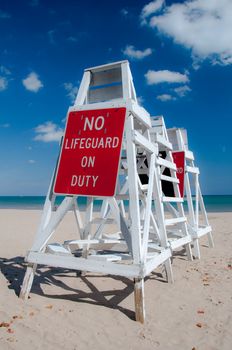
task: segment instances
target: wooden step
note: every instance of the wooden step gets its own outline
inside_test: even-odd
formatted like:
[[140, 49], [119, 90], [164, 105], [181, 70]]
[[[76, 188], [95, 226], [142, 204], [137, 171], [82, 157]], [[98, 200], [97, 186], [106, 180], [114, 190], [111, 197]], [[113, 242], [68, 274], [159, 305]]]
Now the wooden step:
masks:
[[154, 133], [153, 138], [154, 136], [155, 142], [156, 142], [162, 145], [169, 150], [173, 151], [171, 150], [173, 150], [172, 144], [166, 139], [161, 135], [157, 133]]
[[196, 167], [186, 166], [185, 169], [187, 172], [195, 174], [200, 174], [199, 169], [200, 168]]
[[185, 153], [185, 158], [189, 160], [194, 160], [194, 156], [192, 151], [186, 150]]
[[179, 183], [179, 180], [177, 178], [164, 175], [161, 175], [160, 178], [161, 180], [168, 181], [174, 183]]
[[51, 254], [62, 255], [71, 255], [71, 254], [70, 250], [69, 250], [62, 245], [58, 243], [54, 243], [52, 244], [48, 244], [46, 248], [46, 252]]
[[167, 226], [174, 225], [180, 223], [186, 222], [186, 218], [184, 217], [177, 217], [179, 218], [175, 218], [167, 219], [165, 221], [165, 225]]
[[176, 171], [177, 169], [175, 163], [172, 162], [159, 157], [156, 162], [157, 164], [165, 167]]
[[179, 197], [171, 197], [163, 196], [162, 199], [163, 202], [181, 202], [181, 203], [183, 202], [183, 198]]

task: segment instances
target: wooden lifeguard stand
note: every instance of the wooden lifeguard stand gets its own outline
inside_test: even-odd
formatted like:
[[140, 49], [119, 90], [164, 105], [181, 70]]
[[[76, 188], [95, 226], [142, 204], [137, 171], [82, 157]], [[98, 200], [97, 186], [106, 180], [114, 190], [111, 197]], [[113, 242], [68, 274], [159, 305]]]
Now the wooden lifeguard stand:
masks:
[[158, 171], [160, 182], [160, 194], [163, 204], [163, 215], [166, 228], [166, 233], [168, 241], [172, 250], [177, 250], [182, 247], [185, 248], [189, 260], [192, 260], [192, 256], [191, 245], [192, 239], [187, 226], [187, 219], [184, 212], [183, 203], [184, 202], [183, 195], [183, 191], [180, 187], [180, 182], [177, 175], [178, 170], [173, 158], [173, 146], [168, 137], [164, 119], [161, 115], [160, 117], [152, 117], [151, 121], [152, 127], [150, 130], [151, 139], [158, 149], [158, 154], [157, 161], [160, 166]]
[[[135, 309], [136, 320], [143, 322], [145, 318], [144, 297], [144, 278], [160, 265], [164, 264], [169, 281], [172, 281], [171, 248], [167, 241], [164, 218], [160, 209], [161, 201], [159, 194], [160, 181], [157, 173], [160, 166], [157, 162], [158, 148], [150, 139], [151, 120], [148, 113], [138, 105], [128, 61], [123, 61], [86, 69], [74, 105], [69, 110], [58, 164], [51, 181], [38, 230], [33, 244], [25, 259], [28, 264], [21, 291], [20, 297], [27, 298], [31, 288], [37, 264], [93, 272], [122, 276], [134, 279]], [[73, 209], [79, 233], [77, 240], [67, 240], [62, 244], [52, 244], [48, 243], [65, 214]], [[149, 178], [146, 188], [142, 188], [139, 176], [141, 172], [140, 159], [142, 157], [148, 160], [149, 166], [147, 170]], [[84, 220], [80, 212], [77, 201], [78, 196], [87, 196]], [[113, 221], [117, 224], [117, 234], [111, 236], [107, 230], [107, 225]], [[102, 210], [93, 214], [94, 202], [99, 199], [103, 200]], [[151, 239], [154, 229], [160, 237], [160, 245], [152, 244]], [[54, 212], [54, 202], [57, 195], [66, 196]], [[152, 199], [155, 203], [159, 220], [158, 226], [152, 212]], [[128, 211], [126, 200], [129, 200]]]
[[194, 165], [194, 156], [193, 152], [189, 150], [188, 143], [187, 130], [182, 128], [171, 128], [167, 130], [169, 139], [173, 146], [173, 149], [178, 152], [184, 152], [184, 166], [185, 168], [184, 185], [187, 202], [188, 224], [188, 228], [191, 235], [193, 239], [193, 247], [194, 245], [193, 253], [194, 257], [200, 259], [199, 238], [205, 235], [207, 235], [209, 247], [213, 247], [214, 246], [212, 234], [212, 229], [209, 223], [200, 186], [199, 179], [200, 172], [199, 168]]

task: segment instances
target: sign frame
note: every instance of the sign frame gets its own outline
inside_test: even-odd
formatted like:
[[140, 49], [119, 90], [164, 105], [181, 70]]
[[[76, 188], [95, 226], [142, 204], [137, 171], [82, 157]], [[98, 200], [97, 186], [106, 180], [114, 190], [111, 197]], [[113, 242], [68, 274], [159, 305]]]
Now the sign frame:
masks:
[[[57, 196], [92, 197], [106, 198], [115, 196], [118, 179], [120, 164], [120, 158], [122, 147], [125, 129], [126, 120], [128, 115], [128, 110], [126, 104], [118, 103], [112, 103], [107, 106], [106, 107], [106, 103], [98, 103], [97, 105], [95, 104], [90, 105], [80, 108], [73, 108], [69, 108], [67, 115], [67, 119], [66, 123], [63, 137], [56, 169], [55, 174], [54, 180], [52, 188], [53, 193]], [[120, 148], [116, 151], [118, 152], [117, 159], [117, 170], [115, 174], [115, 180], [113, 185], [114, 189], [111, 194], [105, 194], [103, 195], [99, 193], [75, 193], [75, 191], [72, 192], [58, 191], [56, 187], [57, 183], [58, 174], [60, 169], [62, 154], [64, 147], [65, 138], [68, 126], [68, 122], [70, 115], [70, 113], [74, 112], [83, 112], [105, 110], [113, 110], [116, 109], [124, 109], [124, 119], [119, 142], [120, 142]]]

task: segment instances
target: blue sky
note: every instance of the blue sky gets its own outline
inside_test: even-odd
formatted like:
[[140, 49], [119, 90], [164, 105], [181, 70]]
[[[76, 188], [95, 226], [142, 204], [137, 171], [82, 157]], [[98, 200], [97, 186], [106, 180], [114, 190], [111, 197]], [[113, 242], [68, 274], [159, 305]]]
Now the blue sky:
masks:
[[124, 59], [129, 59], [137, 94], [142, 104], [152, 115], [163, 115], [168, 127], [185, 127], [188, 131], [190, 148], [194, 151], [197, 163], [200, 167], [202, 190], [204, 194], [232, 194], [232, 112], [232, 0], [152, 1], [129, 1], [19, 0], [0, 0], [0, 157], [1, 161], [0, 176], [0, 195], [45, 195], [56, 160], [65, 117], [68, 107], [72, 104], [85, 68]]

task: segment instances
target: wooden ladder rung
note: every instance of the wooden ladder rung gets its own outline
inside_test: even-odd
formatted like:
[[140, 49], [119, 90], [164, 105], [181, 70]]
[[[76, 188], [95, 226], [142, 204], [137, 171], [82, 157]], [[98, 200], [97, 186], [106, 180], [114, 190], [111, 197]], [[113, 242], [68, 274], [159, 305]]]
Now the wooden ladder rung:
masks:
[[194, 160], [194, 156], [192, 151], [186, 150], [185, 153], [185, 158], [189, 160]]
[[199, 173], [199, 168], [197, 167], [186, 166], [185, 169], [186, 171], [190, 173], [199, 174], [200, 172]]
[[179, 180], [176, 178], [164, 175], [162, 175], [160, 176], [161, 180], [167, 181], [175, 183], [179, 183]]
[[176, 171], [177, 169], [175, 163], [172, 162], [161, 158], [159, 157], [157, 160], [157, 164], [163, 166], [167, 167], [168, 168]]
[[163, 202], [183, 202], [183, 198], [179, 197], [171, 197], [163, 196], [162, 199]]
[[169, 150], [173, 150], [172, 144], [161, 135], [157, 133], [155, 133], [154, 136], [156, 142], [164, 146]]
[[186, 222], [186, 218], [184, 217], [179, 217], [177, 218], [166, 219], [165, 221], [165, 225], [168, 226], [180, 223]]

